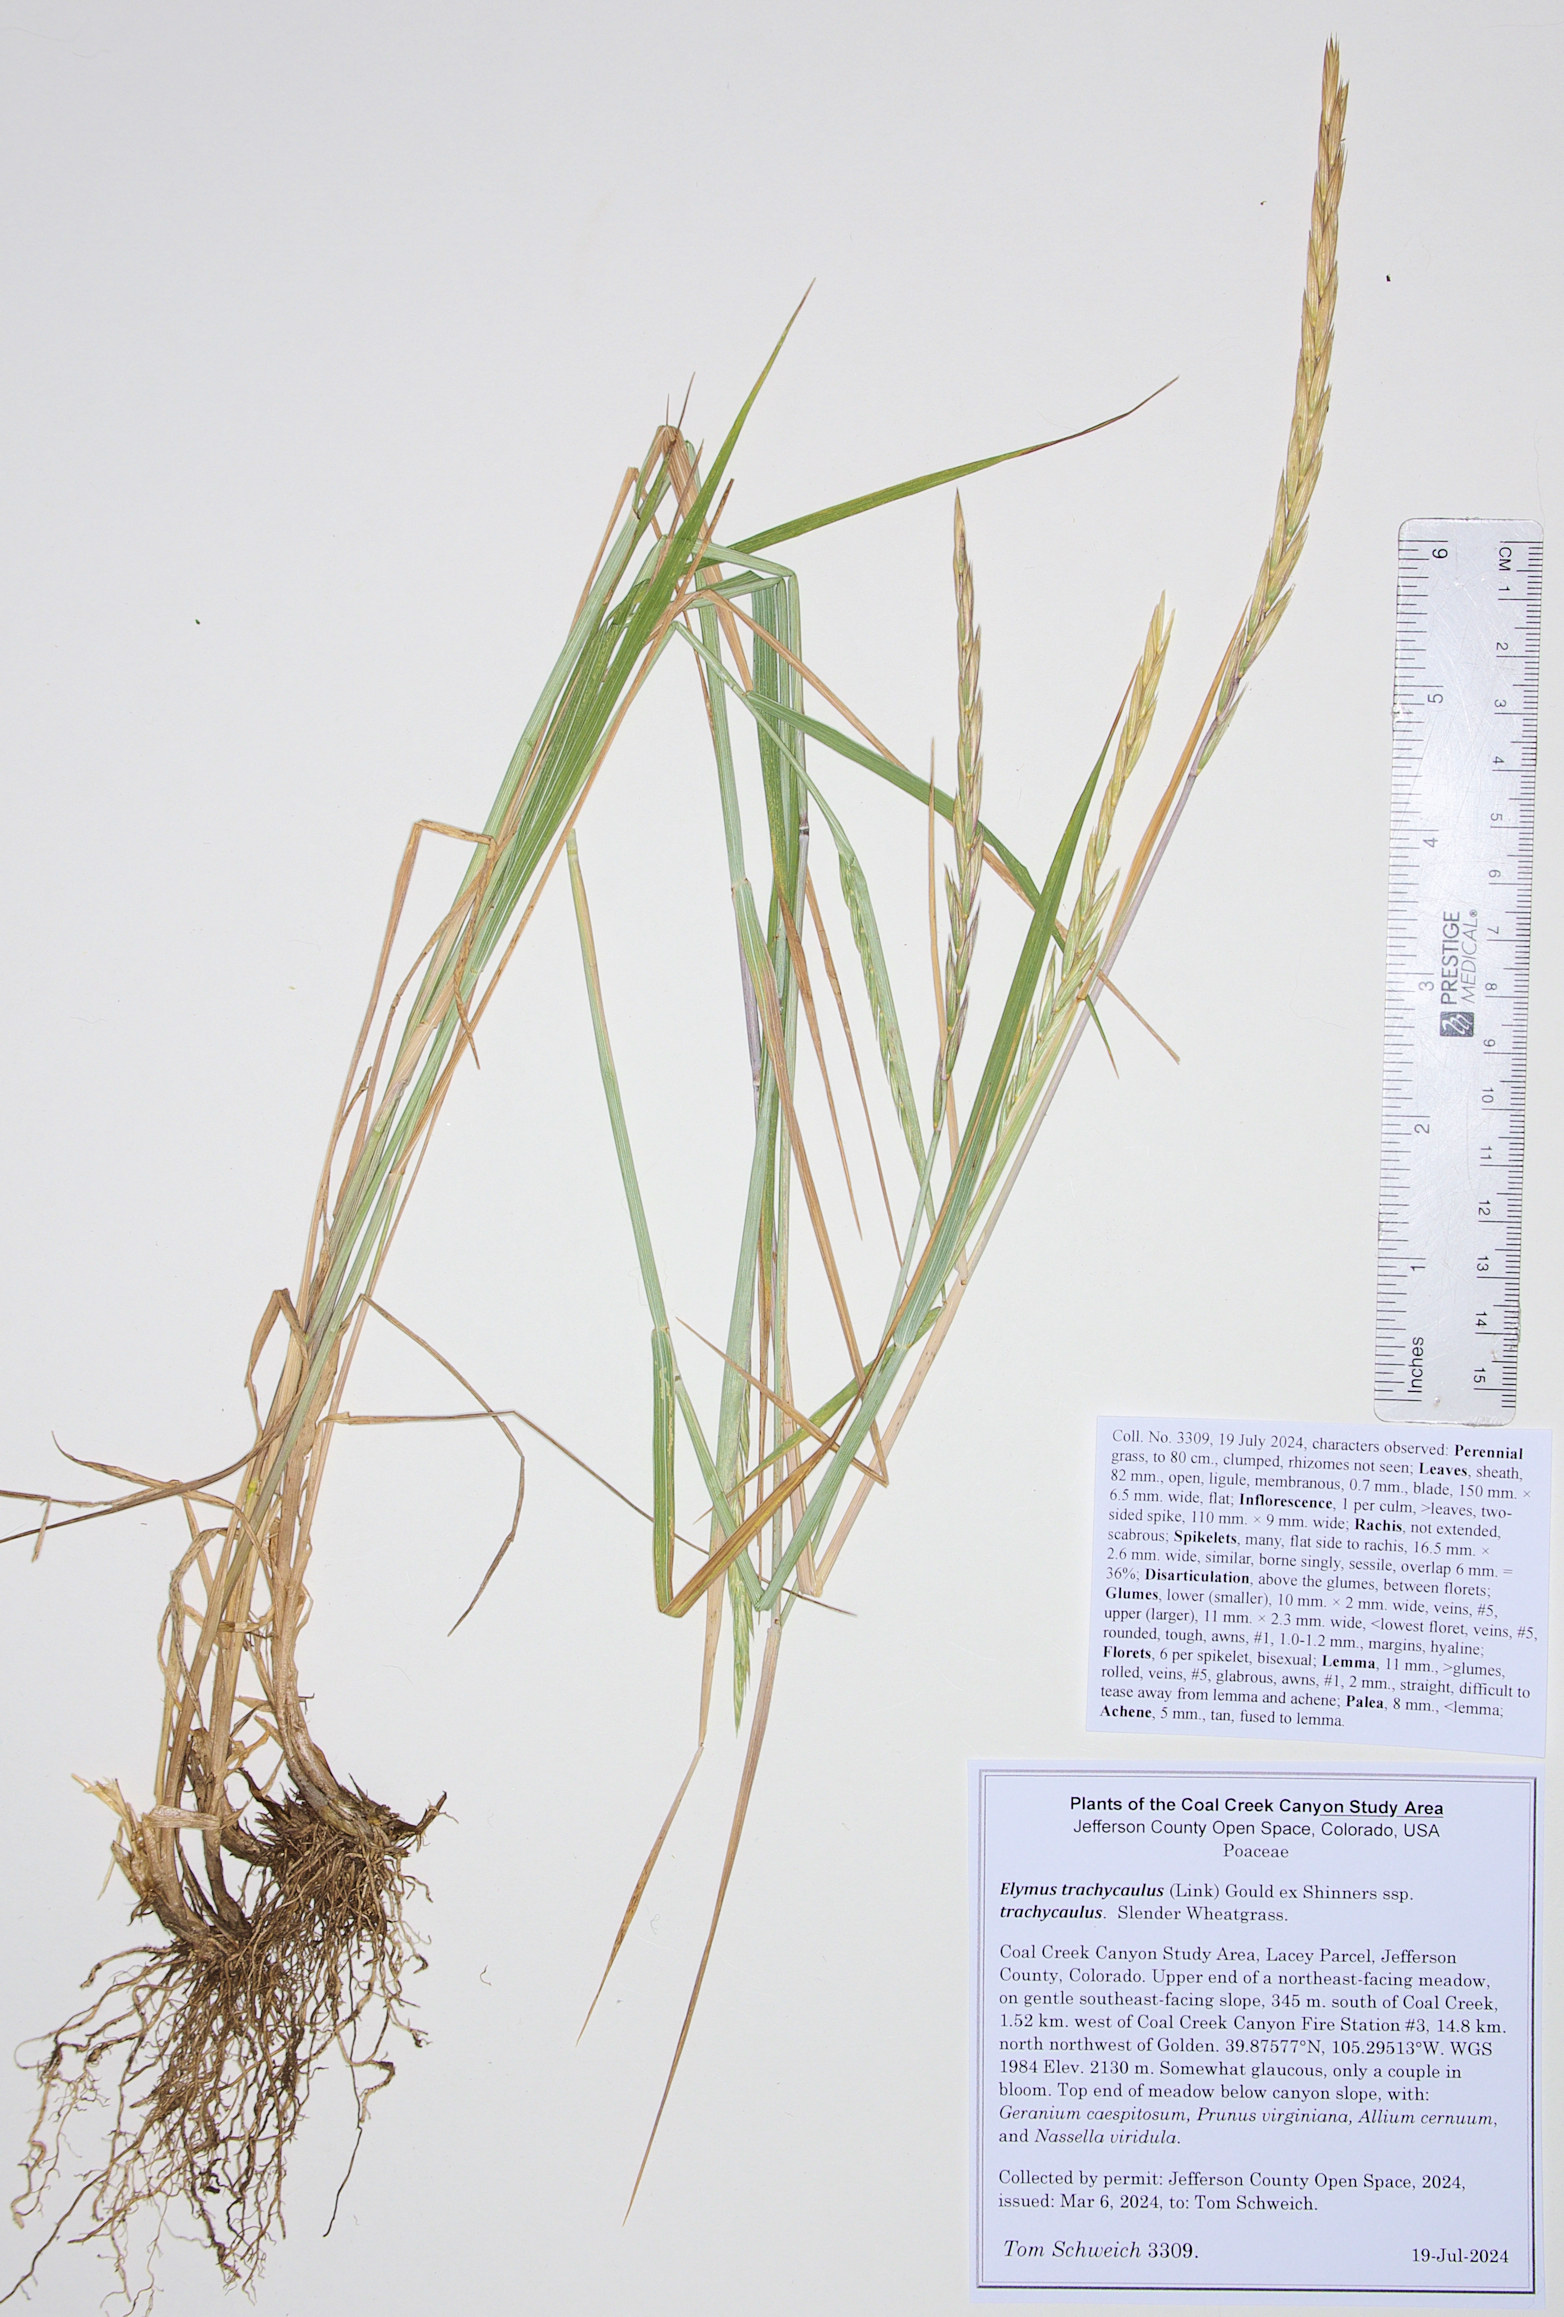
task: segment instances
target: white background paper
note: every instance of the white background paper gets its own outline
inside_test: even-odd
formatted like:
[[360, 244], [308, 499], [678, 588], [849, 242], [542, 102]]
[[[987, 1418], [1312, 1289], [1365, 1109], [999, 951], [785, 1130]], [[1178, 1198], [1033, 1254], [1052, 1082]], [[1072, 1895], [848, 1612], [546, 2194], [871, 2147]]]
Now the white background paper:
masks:
[[1358, 1426], [1102, 1417], [1097, 1426], [1089, 1723], [1235, 1734], [1541, 1755], [1545, 1744], [1551, 1436], [1514, 1427]]
[[1486, 2292], [1529, 2298], [1536, 2288], [1534, 2224], [1536, 1784], [1530, 1776], [1142, 1770], [1126, 1763], [1108, 1770], [989, 1764], [974, 1769], [975, 2283], [984, 2292], [1078, 2286], [1112, 2290]]
[[[793, 1624], [725, 1927], [641, 2203], [619, 2226], [704, 1932], [737, 1761], [719, 1730], [605, 2010], [574, 2040], [625, 1898], [689, 1753], [700, 1636], [654, 1618], [645, 1535], [569, 1469], [533, 1454], [524, 1535], [478, 1619], [444, 1637], [509, 1518], [512, 1477], [497, 1443], [358, 1434], [332, 1465], [304, 1670], [322, 1743], [372, 1791], [412, 1809], [451, 1790], [429, 1846], [424, 2049], [377, 2105], [333, 2237], [321, 2240], [351, 2133], [340, 2087], [317, 2096], [262, 2307], [308, 2317], [410, 2317], [433, 2306], [942, 2317], [967, 2307], [966, 1761], [1082, 1751], [1093, 1419], [1104, 1406], [1185, 1407], [1363, 1422], [1369, 1410], [1396, 527], [1411, 512], [1554, 513], [1560, 497], [1559, 25], [1541, 4], [1194, 5], [645, 9], [13, 0], [0, 31], [8, 390], [0, 748], [4, 1091], [0, 1482], [66, 1487], [51, 1441], [150, 1471], [210, 1470], [244, 1440], [243, 1361], [266, 1297], [295, 1273], [325, 1134], [409, 823], [482, 813], [553, 654], [621, 476], [696, 371], [691, 426], [715, 441], [806, 283], [817, 285], [745, 443], [732, 514], [750, 525], [1100, 416], [1177, 372], [1180, 384], [1132, 426], [967, 487], [987, 696], [987, 810], [1024, 855], [1050, 844], [1165, 586], [1179, 621], [1148, 782], [1163, 776], [1255, 577], [1288, 424], [1322, 41], [1338, 31], [1352, 88], [1334, 407], [1299, 590], [1123, 956], [1125, 983], [1184, 1060], [1113, 1024], [1119, 1078], [1087, 1047], [898, 1453], [896, 1483], [841, 1565], [842, 1617]], [[386, 1297], [497, 1400], [522, 1406], [637, 1492], [646, 1485], [645, 1326], [561, 894], [443, 1118]], [[672, 664], [595, 798], [581, 835], [652, 1215], [683, 1316], [721, 1317], [749, 1083], [705, 739]], [[148, 1785], [159, 1709], [152, 1641], [178, 1539], [175, 1516], [0, 1561], [8, 1869], [0, 1896], [0, 2051], [57, 2021], [90, 1963], [127, 1937], [123, 1891], [101, 1887], [110, 1826], [70, 1774]], [[846, 698], [913, 763], [953, 729], [947, 497], [800, 545], [807, 639]], [[1564, 847], [1548, 778], [1564, 630], [1546, 604], [1520, 1420], [1556, 1424], [1564, 1407], [1559, 1152]], [[910, 1024], [928, 1047], [921, 832], [859, 800]], [[378, 1354], [361, 1371], [366, 1406], [448, 1407], [422, 1365]], [[56, 2260], [42, 2306], [85, 2317], [105, 2290], [90, 2262]], [[207, 2256], [174, 2246], [165, 2308], [212, 2310]], [[0, 2145], [20, 2148], [27, 2086], [4, 2079]], [[680, 1009], [675, 1033], [645, 959], [655, 926]], [[1015, 915], [990, 892], [981, 939], [1009, 955]]]

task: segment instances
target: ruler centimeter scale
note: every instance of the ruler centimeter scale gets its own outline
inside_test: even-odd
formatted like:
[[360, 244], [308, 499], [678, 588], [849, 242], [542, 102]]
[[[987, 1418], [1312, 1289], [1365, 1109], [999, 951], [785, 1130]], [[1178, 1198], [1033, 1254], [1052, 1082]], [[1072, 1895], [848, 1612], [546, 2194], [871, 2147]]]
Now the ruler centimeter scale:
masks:
[[1389, 931], [1382, 1102], [1375, 1399], [1381, 1419], [1499, 1425], [1515, 1414], [1542, 565], [1542, 527], [1533, 522], [1411, 520], [1399, 532], [1393, 740]]

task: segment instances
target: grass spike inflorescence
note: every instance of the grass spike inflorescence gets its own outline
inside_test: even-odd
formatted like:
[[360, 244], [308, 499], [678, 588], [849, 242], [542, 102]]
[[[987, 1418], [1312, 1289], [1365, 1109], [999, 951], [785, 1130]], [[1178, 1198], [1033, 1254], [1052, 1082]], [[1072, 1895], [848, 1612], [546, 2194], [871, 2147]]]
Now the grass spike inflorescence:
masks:
[[981, 830], [983, 705], [980, 684], [981, 632], [975, 621], [974, 586], [959, 490], [954, 497], [953, 571], [956, 603], [958, 716], [957, 778], [952, 823], [956, 873], [946, 872], [948, 931], [944, 976], [943, 1043], [936, 1065], [932, 1118], [937, 1132], [963, 1037], [967, 1010], [967, 988], [975, 946], [979, 913], [978, 888], [983, 859]]
[[1307, 535], [1308, 510], [1321, 469], [1323, 432], [1330, 401], [1329, 375], [1337, 289], [1337, 227], [1345, 157], [1344, 130], [1347, 93], [1339, 78], [1339, 52], [1333, 40], [1325, 54], [1317, 167], [1312, 206], [1293, 418], [1270, 538], [1244, 621], [1227, 655], [1210, 724], [1194, 761], [1197, 772], [1206, 766], [1232, 720], [1244, 680], [1275, 630], [1290, 598], [1292, 578]]
[[1257, 580], [1180, 758], [1142, 837], [1124, 882], [1104, 954], [1104, 970], [1110, 970], [1196, 777], [1207, 766], [1233, 718], [1245, 679], [1274, 633], [1290, 598], [1291, 581], [1307, 534], [1308, 509], [1321, 471], [1323, 430], [1330, 403], [1329, 377], [1337, 290], [1337, 239], [1345, 160], [1344, 129], [1349, 89], [1340, 78], [1339, 49], [1332, 39], [1324, 53], [1316, 170], [1311, 205], [1293, 411], [1271, 532]]

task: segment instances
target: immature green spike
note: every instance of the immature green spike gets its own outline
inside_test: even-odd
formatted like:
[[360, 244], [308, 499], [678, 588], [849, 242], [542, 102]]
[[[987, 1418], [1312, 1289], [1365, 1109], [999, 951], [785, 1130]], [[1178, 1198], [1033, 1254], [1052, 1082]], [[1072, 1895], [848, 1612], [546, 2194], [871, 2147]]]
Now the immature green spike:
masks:
[[955, 497], [953, 568], [956, 594], [958, 697], [957, 784], [952, 825], [957, 872], [945, 875], [949, 927], [944, 976], [944, 1039], [936, 1067], [933, 1100], [934, 1127], [937, 1133], [962, 1040], [967, 1012], [967, 989], [978, 925], [978, 887], [983, 855], [981, 824], [983, 706], [980, 685], [981, 633], [975, 622], [973, 581], [959, 491]]

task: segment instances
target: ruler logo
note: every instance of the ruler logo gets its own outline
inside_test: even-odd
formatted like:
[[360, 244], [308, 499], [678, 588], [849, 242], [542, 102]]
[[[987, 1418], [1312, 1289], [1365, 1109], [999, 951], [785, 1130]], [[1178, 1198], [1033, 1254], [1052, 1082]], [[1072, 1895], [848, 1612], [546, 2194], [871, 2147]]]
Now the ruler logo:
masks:
[[1440, 1037], [1470, 1037], [1474, 1035], [1475, 1017], [1473, 1012], [1460, 1010], [1442, 1010], [1440, 1017]]
[[1477, 913], [1474, 909], [1444, 911], [1442, 921], [1440, 967], [1440, 1005], [1447, 1007], [1474, 997], [1477, 977]]

